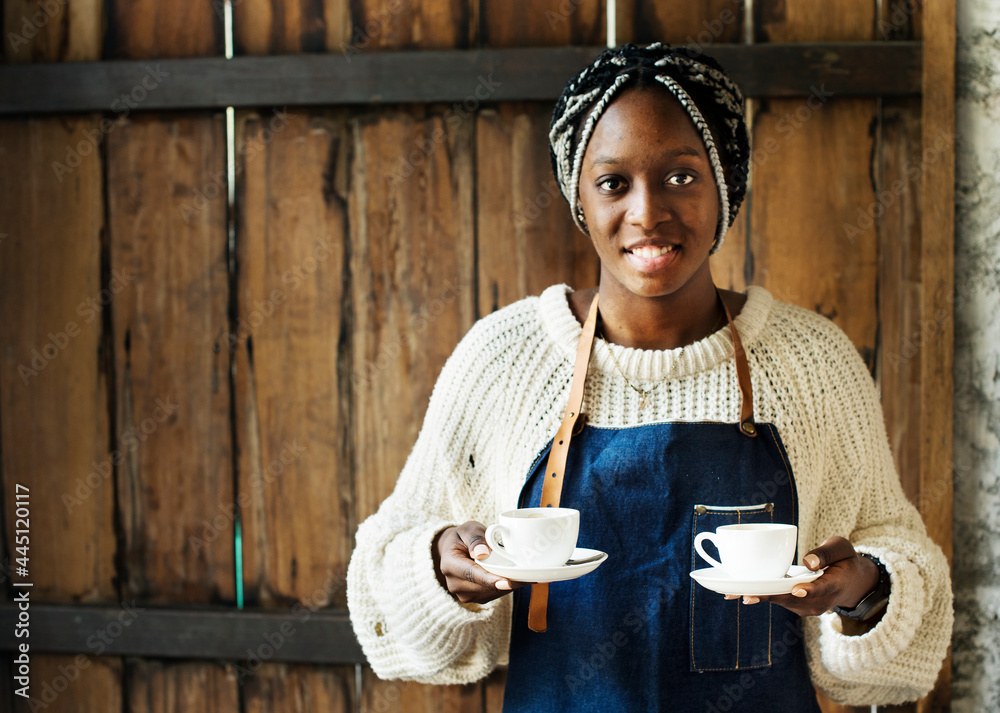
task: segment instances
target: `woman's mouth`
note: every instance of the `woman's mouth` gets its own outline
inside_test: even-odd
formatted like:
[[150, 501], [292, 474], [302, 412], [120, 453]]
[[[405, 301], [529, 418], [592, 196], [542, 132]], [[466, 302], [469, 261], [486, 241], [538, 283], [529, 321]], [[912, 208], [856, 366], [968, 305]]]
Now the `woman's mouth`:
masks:
[[628, 262], [636, 269], [643, 272], [653, 272], [667, 266], [674, 260], [678, 250], [677, 246], [669, 245], [667, 246], [643, 246], [624, 250]]

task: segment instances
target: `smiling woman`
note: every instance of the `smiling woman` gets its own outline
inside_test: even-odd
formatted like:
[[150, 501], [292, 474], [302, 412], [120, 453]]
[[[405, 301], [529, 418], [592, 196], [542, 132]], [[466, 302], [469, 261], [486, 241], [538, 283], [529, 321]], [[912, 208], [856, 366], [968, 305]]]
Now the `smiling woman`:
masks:
[[[357, 637], [378, 676], [448, 683], [475, 681], [508, 662], [505, 711], [818, 710], [813, 685], [847, 704], [896, 703], [917, 698], [932, 688], [949, 643], [952, 619], [948, 565], [899, 487], [873, 382], [848, 337], [823, 316], [777, 301], [764, 289], [752, 286], [745, 295], [716, 289], [708, 262], [735, 218], [745, 192], [749, 148], [740, 92], [714, 61], [688, 49], [658, 45], [610, 49], [570, 81], [555, 109], [549, 137], [554, 173], [578, 227], [590, 237], [602, 265], [597, 287], [575, 291], [559, 284], [477, 322], [450, 358], [435, 388], [423, 428], [392, 495], [360, 528], [348, 575], [349, 605]], [[579, 510], [579, 545], [608, 557], [586, 576], [519, 582], [516, 561], [500, 569], [484, 527], [512, 508], [557, 507]], [[795, 525], [800, 577], [756, 580], [739, 596], [724, 596], [695, 584], [699, 535], [736, 522]]]

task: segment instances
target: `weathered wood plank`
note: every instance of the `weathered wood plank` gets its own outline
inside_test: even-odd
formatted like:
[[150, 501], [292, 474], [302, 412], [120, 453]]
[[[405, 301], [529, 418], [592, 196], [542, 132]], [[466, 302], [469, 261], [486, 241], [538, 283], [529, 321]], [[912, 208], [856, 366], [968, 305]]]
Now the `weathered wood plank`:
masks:
[[625, 18], [620, 13], [618, 42], [628, 41], [647, 43], [658, 41], [698, 48], [709, 54], [713, 54], [716, 44], [737, 43], [743, 41], [744, 15], [744, 3], [739, 0], [691, 0], [679, 3], [665, 3], [654, 0], [631, 0], [624, 5], [629, 9]]
[[[108, 450], [107, 384], [101, 352], [103, 311], [118, 291], [127, 292], [132, 284], [101, 273], [101, 237], [103, 226], [101, 163], [89, 136], [96, 133], [97, 118], [87, 116], [69, 120], [43, 119], [0, 122], [0, 163], [19, 169], [0, 172], [0, 322], [0, 354], [4, 355], [0, 378], [0, 450], [7, 549], [14, 565], [15, 526], [14, 494], [17, 483], [30, 489], [29, 576], [15, 578], [34, 582], [33, 599], [100, 602], [115, 597], [114, 576], [113, 488]], [[69, 151], [83, 154], [75, 168], [59, 168]]]
[[[15, 581], [32, 581], [31, 600], [112, 601], [115, 597], [114, 493], [108, 449], [109, 438], [107, 376], [102, 351], [103, 310], [113, 297], [110, 274], [102, 274], [101, 245], [104, 226], [101, 164], [95, 136], [100, 137], [98, 117], [83, 116], [70, 119], [29, 119], [0, 122], [0, 164], [18, 169], [0, 172], [0, 355], [0, 457], [5, 553], [11, 560], [26, 553], [28, 576], [13, 575]], [[104, 701], [118, 683], [114, 668], [97, 669], [73, 683], [74, 697]], [[57, 673], [63, 659], [31, 653], [31, 695], [36, 702]], [[25, 528], [15, 517], [16, 485], [29, 488], [29, 549], [23, 554], [16, 551], [15, 530]], [[70, 710], [71, 697], [56, 691], [60, 700], [51, 710]], [[69, 153], [77, 153], [72, 168], [61, 166]]]
[[[863, 224], [848, 236], [842, 227], [856, 222], [858, 212], [868, 209], [875, 199], [869, 166], [875, 148], [872, 128], [877, 120], [876, 100], [847, 98], [820, 81], [806, 100], [773, 99], [754, 102], [753, 144], [770, 150], [767, 162], [755, 162], [752, 213], [751, 256], [754, 282], [773, 289], [775, 294], [832, 318], [848, 335], [871, 368], [874, 364], [878, 322], [877, 305], [876, 233], [874, 224]], [[875, 4], [872, 0], [854, 0], [820, 6], [801, 0], [769, 0], [753, 3], [755, 42], [858, 41], [873, 39]], [[834, 705], [819, 695], [825, 713], [856, 710]]]
[[[541, 48], [502, 49], [309, 55], [270, 57], [205, 58], [155, 61], [76, 62], [63, 65], [0, 66], [0, 113], [107, 111], [125, 112], [171, 109], [412, 102], [463, 101], [483, 76], [492, 85], [491, 101], [551, 100], [559, 96], [568, 78], [594, 58], [602, 48], [586, 47]], [[896, 96], [920, 94], [921, 43], [869, 43], [752, 45], [713, 45], [710, 52], [726, 67], [748, 96], [808, 96], [815, 86], [846, 96]]]
[[239, 712], [237, 678], [234, 669], [220, 664], [192, 663], [170, 663], [141, 659], [129, 659], [126, 664], [125, 674], [127, 678], [127, 710], [133, 713], [187, 713], [196, 711], [200, 713], [235, 713]]
[[233, 17], [234, 51], [236, 55], [269, 55], [308, 52], [338, 52], [345, 53], [352, 50], [350, 46], [352, 31], [349, 0], [332, 0], [288, 2], [281, 0], [242, 0], [232, 4]]
[[40, 710], [50, 713], [79, 713], [86, 710], [117, 711], [122, 710], [121, 696], [122, 662], [119, 658], [82, 655], [74, 656], [47, 655], [31, 657], [31, 699], [14, 696], [13, 712], [18, 713], [35, 713]]
[[[473, 119], [452, 109], [437, 110], [407, 109], [358, 117], [354, 127], [354, 157], [349, 202], [351, 233], [351, 300], [354, 310], [351, 364], [355, 493], [358, 522], [371, 513], [391, 492], [419, 430], [430, 394], [444, 362], [475, 317], [473, 185]], [[411, 685], [403, 689], [402, 698], [392, 703], [404, 710], [439, 710], [450, 695], [443, 689]], [[380, 682], [367, 671], [364, 696], [390, 696], [396, 684]]]
[[352, 713], [355, 709], [354, 674], [353, 667], [340, 677], [331, 669], [276, 664], [264, 666], [258, 673], [243, 684], [243, 693], [245, 701], [245, 713], [269, 713], [276, 711], [291, 713]]
[[478, 311], [482, 316], [528, 295], [537, 294], [552, 284], [566, 283], [576, 288], [595, 286], [599, 273], [599, 261], [588, 237], [577, 230], [570, 217], [568, 205], [559, 191], [550, 166], [547, 134], [551, 115], [551, 106], [534, 104], [503, 104], [495, 109], [484, 110], [477, 115], [477, 155]]
[[44, 2], [37, 0], [6, 0], [3, 4], [4, 52], [5, 61], [12, 64], [39, 62], [68, 62], [100, 59], [102, 42], [102, 13], [103, 5], [101, 0], [75, 0], [71, 3], [54, 1]]
[[209, 2], [166, 0], [106, 0], [108, 7], [104, 57], [111, 59], [143, 59], [223, 56], [225, 47], [223, 31], [223, 1], [219, 0]]
[[127, 455], [119, 470], [118, 493], [123, 529], [124, 597], [150, 603], [234, 601], [233, 487], [229, 409], [228, 297], [223, 126], [219, 118], [152, 115], [121, 123], [107, 141], [111, 268], [133, 276], [132, 289], [120, 293], [112, 305], [118, 437], [114, 446]]
[[416, 49], [468, 48], [472, 45], [478, 28], [474, 22], [477, 16], [473, 0], [353, 0], [351, 7], [352, 28], [349, 44], [352, 52]]
[[496, 47], [523, 47], [585, 45], [603, 45], [606, 41], [605, 3], [600, 0], [510, 0], [506, 2], [493, 2], [489, 0], [479, 0], [482, 21], [480, 41], [483, 46]]
[[361, 710], [367, 712], [390, 713], [416, 713], [444, 711], [451, 713], [483, 713], [483, 693], [481, 685], [477, 684], [440, 686], [429, 686], [403, 681], [380, 681], [366, 666], [362, 679]]
[[347, 185], [352, 139], [343, 113], [330, 117], [278, 111], [240, 116], [239, 127], [236, 276], [237, 306], [235, 328], [230, 331], [228, 346], [236, 356], [236, 415], [239, 443], [239, 503], [243, 517], [244, 586], [246, 603], [272, 606], [305, 603], [313, 607], [346, 606], [344, 583], [356, 525], [351, 481], [349, 347], [351, 338], [346, 300]]
[[[953, 376], [954, 354], [954, 183], [956, 12], [954, 0], [947, 0], [922, 8], [921, 29], [929, 57], [923, 66], [922, 140], [924, 157], [939, 156], [937, 161], [924, 160], [921, 189], [922, 223], [922, 279], [921, 312], [923, 321], [944, 321], [940, 336], [925, 343], [921, 361], [920, 510], [930, 535], [942, 548], [950, 561], [953, 547], [953, 425], [954, 387]], [[948, 710], [951, 697], [951, 657], [945, 661], [934, 690], [916, 706], [921, 711]]]

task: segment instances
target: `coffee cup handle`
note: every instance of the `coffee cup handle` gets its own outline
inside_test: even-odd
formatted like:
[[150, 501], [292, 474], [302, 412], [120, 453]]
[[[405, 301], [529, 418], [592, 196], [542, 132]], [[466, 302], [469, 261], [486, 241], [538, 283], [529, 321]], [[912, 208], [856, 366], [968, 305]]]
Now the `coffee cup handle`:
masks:
[[[488, 544], [493, 550], [497, 550], [510, 557], [508, 550], [503, 546], [502, 541], [503, 535], [506, 534], [506, 528], [499, 524], [492, 524], [486, 529], [485, 538]], [[497, 538], [498, 531], [500, 534], [500, 539]]]
[[714, 538], [715, 538], [714, 533], [704, 532], [697, 535], [695, 539], [695, 548], [698, 553], [704, 559], [720, 570], [724, 569], [721, 563], [707, 554], [702, 545], [703, 541], [707, 540], [718, 546]]

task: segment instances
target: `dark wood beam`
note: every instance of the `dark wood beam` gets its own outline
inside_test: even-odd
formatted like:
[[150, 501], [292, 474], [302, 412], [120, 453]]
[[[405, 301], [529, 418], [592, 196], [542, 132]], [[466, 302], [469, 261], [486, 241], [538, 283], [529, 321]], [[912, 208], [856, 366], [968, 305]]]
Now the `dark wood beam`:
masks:
[[76, 654], [222, 660], [253, 663], [254, 657], [262, 661], [344, 664], [361, 663], [365, 660], [345, 611], [294, 609], [290, 610], [170, 609], [130, 606], [89, 606], [32, 603], [29, 608], [29, 638], [16, 638], [19, 609], [8, 603], [0, 605], [0, 651], [14, 651], [22, 641], [30, 644], [29, 654], [42, 653]]
[[[466, 102], [473, 109], [483, 102], [556, 99], [568, 79], [601, 51], [600, 47], [565, 47], [407, 52], [314, 54], [254, 57], [58, 63], [0, 66], [0, 114], [104, 111], [121, 115], [132, 111], [311, 105], [354, 105], [419, 102]], [[705, 49], [724, 65], [749, 97], [806, 96], [818, 90], [841, 95], [905, 95], [921, 93], [922, 49], [921, 42], [875, 42], [859, 43], [716, 45]]]

